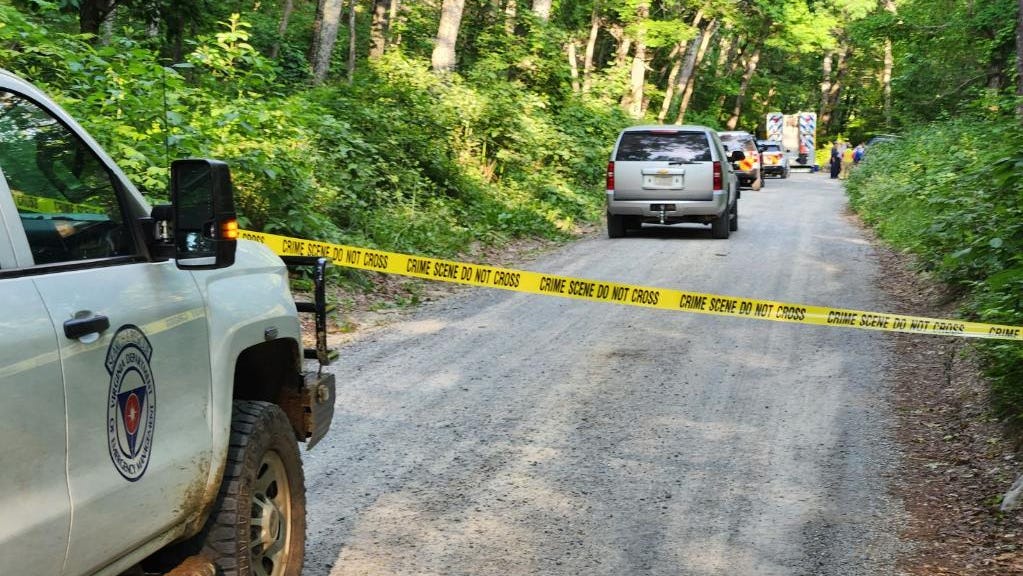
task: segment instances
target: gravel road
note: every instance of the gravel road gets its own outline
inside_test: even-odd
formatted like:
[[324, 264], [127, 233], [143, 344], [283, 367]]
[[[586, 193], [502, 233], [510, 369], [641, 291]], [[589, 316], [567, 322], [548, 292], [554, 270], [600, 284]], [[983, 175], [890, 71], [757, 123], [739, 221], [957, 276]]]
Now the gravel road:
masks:
[[[861, 575], [894, 574], [902, 511], [886, 487], [896, 461], [885, 369], [891, 349], [886, 336], [871, 332], [696, 315], [470, 288], [425, 307], [344, 347], [337, 365], [338, 405], [331, 433], [306, 459], [309, 521], [305, 575]], [[743, 191], [739, 229], [728, 241], [711, 241], [709, 226], [650, 227], [619, 240], [592, 236], [521, 267], [572, 276], [695, 291], [883, 311], [873, 250], [846, 213], [845, 195], [837, 182], [821, 175], [795, 174], [788, 180], [771, 179], [760, 192]]]

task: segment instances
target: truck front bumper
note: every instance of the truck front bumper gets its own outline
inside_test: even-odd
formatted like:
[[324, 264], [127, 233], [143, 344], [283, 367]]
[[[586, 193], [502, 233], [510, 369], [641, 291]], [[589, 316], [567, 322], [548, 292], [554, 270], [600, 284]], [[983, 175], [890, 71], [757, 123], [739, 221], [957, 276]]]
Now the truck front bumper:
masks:
[[[280, 403], [296, 430], [298, 440], [306, 442], [307, 449], [311, 449], [315, 444], [325, 436], [330, 427], [333, 416], [336, 395], [335, 376], [330, 373], [309, 371], [303, 374], [301, 388], [285, 387]], [[300, 428], [296, 423], [301, 423]]]

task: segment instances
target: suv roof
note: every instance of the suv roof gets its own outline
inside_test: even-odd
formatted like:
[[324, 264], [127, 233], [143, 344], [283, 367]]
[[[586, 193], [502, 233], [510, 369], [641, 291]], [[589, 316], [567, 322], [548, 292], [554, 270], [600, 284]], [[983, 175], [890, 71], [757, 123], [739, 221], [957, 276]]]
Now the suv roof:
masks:
[[712, 132], [712, 129], [701, 125], [688, 125], [666, 124], [655, 124], [651, 125], [643, 125], [631, 126], [624, 129], [623, 132], [636, 131], [695, 131]]
[[757, 149], [756, 141], [750, 133], [743, 131], [725, 131], [717, 133], [726, 149], [730, 151], [745, 148], [746, 150]]

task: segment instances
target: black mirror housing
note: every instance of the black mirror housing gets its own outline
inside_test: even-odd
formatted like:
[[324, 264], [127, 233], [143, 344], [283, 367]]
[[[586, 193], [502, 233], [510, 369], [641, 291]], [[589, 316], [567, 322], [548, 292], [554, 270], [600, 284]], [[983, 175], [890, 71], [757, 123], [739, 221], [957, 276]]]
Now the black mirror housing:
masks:
[[174, 161], [171, 166], [171, 194], [173, 210], [173, 232], [175, 257], [179, 269], [213, 269], [231, 266], [234, 262], [238, 235], [237, 218], [233, 202], [233, 192], [228, 164], [220, 161], [207, 159], [185, 159]]

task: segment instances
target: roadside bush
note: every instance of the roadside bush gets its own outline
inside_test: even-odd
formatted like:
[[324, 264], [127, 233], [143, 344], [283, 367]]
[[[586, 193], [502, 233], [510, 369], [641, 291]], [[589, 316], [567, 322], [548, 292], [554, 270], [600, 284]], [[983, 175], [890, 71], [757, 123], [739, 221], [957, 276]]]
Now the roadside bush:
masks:
[[[925, 270], [969, 295], [963, 313], [972, 319], [999, 324], [1023, 325], [1023, 155], [1023, 131], [1013, 119], [963, 119], [922, 127], [905, 134], [902, 139], [870, 148], [864, 161], [847, 182], [851, 205], [895, 247], [913, 252]], [[979, 344], [994, 386], [996, 401], [1004, 415], [1023, 425], [1023, 344], [995, 341]]]

